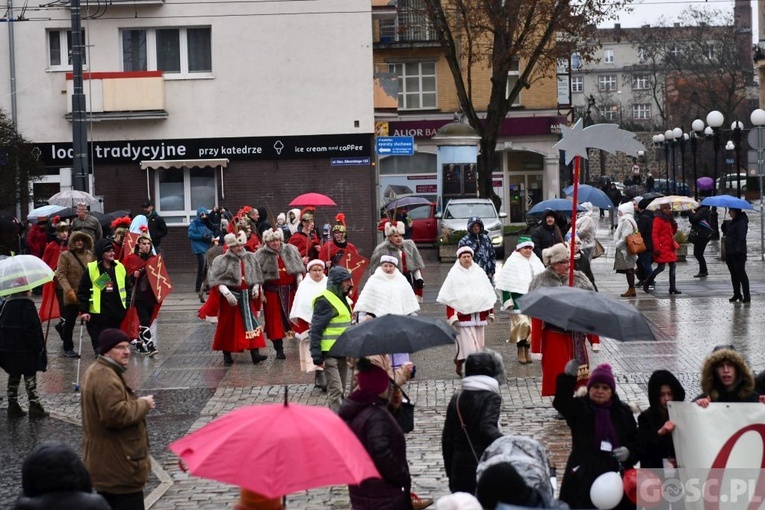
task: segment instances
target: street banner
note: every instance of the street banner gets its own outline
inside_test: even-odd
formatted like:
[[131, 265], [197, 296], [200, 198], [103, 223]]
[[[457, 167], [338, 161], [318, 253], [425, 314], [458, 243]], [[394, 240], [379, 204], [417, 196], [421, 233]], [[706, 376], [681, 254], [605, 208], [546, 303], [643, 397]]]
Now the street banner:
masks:
[[173, 291], [172, 283], [167, 272], [165, 264], [161, 253], [148, 262], [146, 266], [146, 274], [152, 290], [157, 300], [160, 305], [164, 299]]
[[369, 263], [369, 259], [347, 250], [346, 251], [338, 262], [338, 264], [347, 269], [352, 274], [352, 281], [355, 289], [354, 295], [358, 296], [360, 290], [360, 284], [365, 271]]

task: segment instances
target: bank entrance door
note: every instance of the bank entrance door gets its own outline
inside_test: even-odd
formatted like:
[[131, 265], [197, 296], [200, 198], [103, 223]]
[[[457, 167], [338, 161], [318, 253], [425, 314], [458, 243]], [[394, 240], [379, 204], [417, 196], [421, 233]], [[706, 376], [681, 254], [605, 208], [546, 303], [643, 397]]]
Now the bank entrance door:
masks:
[[518, 174], [512, 173], [508, 176], [509, 198], [509, 206], [507, 207], [510, 222], [517, 223], [525, 222], [525, 213], [537, 203], [541, 201], [543, 196], [543, 174], [539, 171], [538, 173]]

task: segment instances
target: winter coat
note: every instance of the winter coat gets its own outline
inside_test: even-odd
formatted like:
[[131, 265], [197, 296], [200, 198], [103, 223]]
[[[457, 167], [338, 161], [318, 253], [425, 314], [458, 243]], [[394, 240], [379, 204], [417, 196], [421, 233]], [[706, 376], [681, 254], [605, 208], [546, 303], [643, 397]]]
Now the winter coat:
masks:
[[[487, 390], [478, 391], [462, 389], [453, 396], [449, 404], [442, 434], [442, 452], [446, 474], [449, 479], [449, 487], [452, 492], [462, 491], [474, 494], [476, 489], [476, 471], [478, 463], [476, 456], [480, 458], [486, 448], [494, 441], [502, 436], [498, 423], [502, 397], [497, 393]], [[460, 419], [460, 414], [465, 425], [464, 431]]]
[[362, 389], [351, 394], [343, 403], [338, 414], [349, 426], [371, 457], [381, 477], [364, 480], [361, 484], [349, 486], [349, 493], [353, 510], [411, 510], [411, 480], [406, 457], [406, 447], [404, 434], [395, 419], [387, 409], [387, 402], [378, 396]]
[[[557, 377], [556, 394], [552, 404], [565, 418], [572, 434], [572, 447], [566, 466], [560, 491], [560, 499], [574, 508], [594, 508], [589, 495], [591, 485], [596, 478], [607, 471], [619, 471], [619, 463], [610, 452], [602, 451], [593, 438], [595, 427], [595, 408], [589, 396], [573, 397], [577, 377], [561, 374]], [[619, 439], [619, 445], [628, 448], [631, 455], [627, 462], [621, 464], [623, 468], [630, 468], [637, 460], [635, 444], [636, 438], [636, 424], [630, 408], [620, 400], [614, 391], [612, 398], [612, 406], [610, 410], [611, 421]]]
[[150, 408], [149, 402], [139, 398], [126, 383], [124, 376], [124, 368], [104, 356], [99, 356], [86, 372], [83, 380], [81, 397], [83, 444], [83, 460], [91, 475], [95, 491], [117, 494], [124, 494], [142, 491], [147, 481], [151, 466], [148, 437], [145, 420]]
[[[321, 340], [325, 330], [329, 325], [331, 321], [338, 313], [326, 297], [320, 295], [315, 299], [312, 318], [309, 333], [309, 340], [311, 356], [315, 365], [320, 365], [323, 361], [323, 354], [321, 350]], [[327, 290], [336, 295], [342, 302], [347, 304], [349, 311], [352, 305], [348, 304], [347, 295], [342, 292], [341, 286], [342, 282], [334, 281], [328, 278], [327, 285]]]
[[45, 228], [48, 224], [34, 224], [29, 229], [26, 236], [26, 243], [29, 254], [33, 255], [39, 258], [42, 258], [45, 247], [48, 242], [48, 236]]
[[162, 238], [166, 236], [168, 232], [168, 229], [165, 220], [153, 210], [148, 216], [146, 216], [148, 224], [149, 232], [154, 249], [158, 249], [161, 243]]
[[544, 218], [543, 223], [534, 229], [531, 234], [531, 239], [534, 243], [533, 251], [540, 260], [544, 260], [542, 254], [543, 250], [549, 248], [558, 243], [564, 242], [560, 229], [556, 224], [549, 226], [546, 223]]
[[709, 208], [705, 206], [701, 206], [693, 213], [689, 214], [688, 218], [691, 225], [691, 231], [696, 232], [696, 236], [699, 241], [707, 241], [712, 237], [713, 231], [709, 222], [710, 216], [710, 212]]
[[[467, 230], [468, 234], [462, 237], [458, 243], [458, 247], [468, 246], [474, 251], [473, 259], [484, 271], [490, 277], [495, 274], [496, 268], [496, 254], [490, 238], [484, 229], [484, 223], [477, 217], [472, 217], [468, 222]], [[473, 225], [480, 225], [480, 230], [478, 234], [473, 233]]]
[[[741, 402], [758, 402], [759, 395], [755, 388], [755, 380], [754, 375], [741, 354], [730, 349], [720, 349], [712, 353], [707, 357], [702, 366], [700, 383], [703, 393], [694, 399], [694, 401], [704, 397], [708, 398], [713, 402], [726, 402], [730, 403]], [[732, 390], [726, 390], [716, 374], [715, 366], [724, 361], [729, 361], [736, 367], [737, 377]]]
[[723, 223], [724, 227], [725, 241], [726, 259], [728, 255], [738, 255], [736, 256], [746, 255], [747, 251], [746, 243], [746, 239], [748, 228], [748, 216], [743, 211], [739, 211], [735, 218]]
[[9, 374], [24, 375], [33, 375], [39, 371], [45, 372], [47, 368], [47, 353], [41, 323], [34, 302], [24, 295], [8, 298], [0, 310], [0, 367]]
[[84, 220], [79, 219], [79, 217], [75, 217], [72, 221], [71, 228], [72, 232], [82, 231], [91, 237], [94, 242], [100, 240], [103, 236], [102, 228], [99, 221], [92, 215], [88, 214]]
[[[88, 263], [96, 260], [92, 251], [94, 242], [90, 236], [83, 232], [73, 232], [68, 241], [68, 250], [60, 255], [56, 272], [56, 277], [64, 295], [64, 305], [74, 305], [78, 304], [76, 293], [84, 271]], [[78, 239], [83, 241], [83, 249], [79, 251], [75, 249], [75, 243]]]
[[651, 376], [648, 383], [648, 396], [650, 407], [638, 416], [637, 443], [637, 453], [641, 468], [663, 468], [663, 458], [675, 458], [675, 451], [671, 434], [658, 435], [659, 430], [669, 418], [667, 412], [661, 409], [660, 402], [660, 393], [662, 385], [669, 385], [673, 393], [673, 401], [685, 401], [685, 390], [675, 376], [667, 370], [657, 370]]
[[619, 206], [618, 210], [621, 215], [619, 218], [617, 227], [614, 235], [615, 249], [619, 251], [615, 261], [614, 269], [621, 270], [634, 269], [637, 259], [637, 254], [630, 254], [627, 248], [626, 238], [637, 230], [637, 224], [633, 218], [634, 210], [632, 204], [628, 202]]
[[653, 213], [647, 209], [638, 214], [636, 220], [639, 232], [640, 232], [647, 250], [649, 253], [653, 251], [652, 228], [653, 224]]
[[192, 253], [197, 254], [204, 254], [210, 246], [214, 235], [213, 231], [209, 228], [203, 220], [201, 215], [207, 213], [207, 208], [201, 207], [197, 209], [196, 218], [192, 220], [188, 228], [188, 237], [191, 241], [191, 245]]
[[12, 510], [47, 510], [55, 508], [57, 510], [110, 510], [110, 506], [102, 496], [92, 492], [91, 478], [85, 466], [76, 453], [64, 443], [50, 441], [37, 446], [24, 461], [22, 468], [22, 478], [23, 496], [19, 497]]
[[664, 214], [657, 210], [653, 219], [652, 230], [652, 250], [653, 260], [657, 263], [672, 263], [677, 261], [677, 257], [675, 245], [674, 236], [677, 230], [677, 224], [673, 218]]

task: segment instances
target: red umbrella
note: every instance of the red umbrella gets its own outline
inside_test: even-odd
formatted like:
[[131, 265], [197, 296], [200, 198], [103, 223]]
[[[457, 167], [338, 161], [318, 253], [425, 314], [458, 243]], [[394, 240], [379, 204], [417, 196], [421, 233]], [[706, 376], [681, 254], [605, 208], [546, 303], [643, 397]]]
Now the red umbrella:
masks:
[[312, 193], [306, 193], [298, 196], [291, 201], [289, 205], [293, 207], [324, 206], [336, 206], [337, 204], [328, 196], [318, 193], [310, 192]]
[[181, 457], [193, 475], [239, 486], [273, 499], [295, 492], [331, 485], [356, 485], [368, 478], [381, 478], [366, 450], [345, 422], [327, 408], [294, 404], [277, 404], [244, 407], [231, 412], [171, 444], [168, 448]]

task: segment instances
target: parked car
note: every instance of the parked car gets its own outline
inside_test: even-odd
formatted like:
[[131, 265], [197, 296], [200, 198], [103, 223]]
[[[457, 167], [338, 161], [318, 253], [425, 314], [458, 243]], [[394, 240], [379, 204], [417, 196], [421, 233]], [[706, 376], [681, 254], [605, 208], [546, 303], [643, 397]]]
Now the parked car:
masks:
[[411, 238], [415, 243], [432, 244], [436, 242], [438, 235], [438, 223], [435, 217], [435, 202], [428, 205], [424, 205], [413, 207], [409, 210], [409, 216], [412, 221], [412, 226]]
[[653, 191], [661, 193], [665, 195], [673, 195], [692, 196], [691, 188], [686, 182], [676, 182], [670, 179], [669, 182], [669, 186], [667, 179], [659, 179], [654, 179], [654, 187]]
[[481, 219], [494, 247], [497, 259], [504, 259], [504, 228], [501, 219], [506, 218], [507, 214], [503, 212], [497, 213], [492, 201], [485, 198], [468, 198], [464, 199], [451, 199], [447, 204], [443, 212], [435, 215], [438, 220], [438, 231], [441, 232], [445, 229], [454, 230], [467, 230], [467, 223], [469, 218], [477, 216]]
[[747, 191], [747, 175], [743, 172], [738, 174], [728, 174], [717, 179], [715, 184], [716, 190], [731, 191], [736, 192], [740, 183], [741, 192]]

